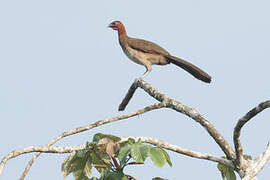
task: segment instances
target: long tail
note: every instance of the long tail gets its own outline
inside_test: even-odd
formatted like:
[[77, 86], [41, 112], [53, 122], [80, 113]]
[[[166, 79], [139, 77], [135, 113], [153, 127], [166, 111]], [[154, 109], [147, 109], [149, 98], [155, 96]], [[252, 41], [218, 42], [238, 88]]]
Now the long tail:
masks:
[[182, 68], [191, 74], [196, 78], [204, 82], [209, 83], [211, 82], [211, 76], [209, 75], [205, 72], [199, 68], [192, 64], [188, 62], [177, 57], [176, 57], [169, 55], [167, 57], [168, 61]]

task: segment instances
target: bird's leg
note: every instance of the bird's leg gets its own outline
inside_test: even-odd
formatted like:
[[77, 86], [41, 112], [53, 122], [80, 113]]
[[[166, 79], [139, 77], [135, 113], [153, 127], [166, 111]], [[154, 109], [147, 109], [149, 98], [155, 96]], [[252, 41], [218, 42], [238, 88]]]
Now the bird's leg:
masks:
[[147, 65], [149, 64], [145, 65], [144, 65], [146, 69], [145, 73], [140, 77], [142, 79], [148, 75], [152, 69], [151, 65]]

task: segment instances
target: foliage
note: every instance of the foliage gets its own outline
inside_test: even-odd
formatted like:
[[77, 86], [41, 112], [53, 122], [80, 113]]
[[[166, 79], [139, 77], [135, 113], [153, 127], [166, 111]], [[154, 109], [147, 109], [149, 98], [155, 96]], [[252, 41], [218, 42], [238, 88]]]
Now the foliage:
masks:
[[[234, 169], [223, 164], [219, 163], [218, 163], [217, 167], [221, 173], [223, 180], [236, 180], [236, 176], [234, 172]], [[246, 160], [250, 160], [253, 158], [249, 155], [243, 155], [244, 159]], [[227, 157], [222, 157], [225, 158]]]
[[152, 178], [152, 180], [169, 180], [167, 179], [162, 178], [158, 177], [154, 177], [156, 178]]
[[217, 166], [220, 172], [221, 172], [222, 178], [224, 180], [236, 180], [236, 178], [233, 168], [232, 168], [220, 163], [219, 162]]
[[[65, 159], [62, 165], [62, 174], [65, 179], [69, 174], [73, 174], [75, 180], [129, 180], [136, 179], [132, 176], [124, 173], [124, 167], [131, 165], [137, 165], [144, 164], [145, 160], [149, 157], [157, 167], [161, 167], [168, 163], [171, 167], [172, 165], [170, 158], [166, 151], [160, 147], [152, 146], [142, 143], [140, 140], [136, 142], [134, 139], [130, 138], [124, 142], [120, 142], [121, 138], [111, 135], [103, 134], [99, 133], [94, 135], [92, 143], [87, 142], [85, 148], [81, 150], [75, 151], [69, 156]], [[94, 168], [100, 173], [100, 177], [91, 177], [92, 168]], [[166, 180], [156, 176], [153, 180]]]

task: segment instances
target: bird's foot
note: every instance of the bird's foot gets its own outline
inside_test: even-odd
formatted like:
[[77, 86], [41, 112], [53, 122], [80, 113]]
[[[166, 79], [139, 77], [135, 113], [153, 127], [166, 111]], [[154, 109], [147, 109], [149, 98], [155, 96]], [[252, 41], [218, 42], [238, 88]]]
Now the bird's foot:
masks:
[[143, 80], [143, 77], [138, 77], [140, 78], [136, 78], [135, 81], [136, 82]]

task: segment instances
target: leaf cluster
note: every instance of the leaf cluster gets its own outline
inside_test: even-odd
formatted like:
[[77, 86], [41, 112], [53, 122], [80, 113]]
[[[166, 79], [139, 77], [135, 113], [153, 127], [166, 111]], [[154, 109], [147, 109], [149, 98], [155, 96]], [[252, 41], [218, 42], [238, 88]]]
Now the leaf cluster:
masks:
[[[124, 142], [120, 142], [121, 138], [111, 135], [98, 133], [94, 135], [92, 142], [87, 142], [85, 148], [81, 150], [75, 151], [65, 159], [62, 165], [62, 174], [65, 179], [69, 174], [73, 174], [75, 180], [129, 180], [136, 179], [132, 176], [124, 173], [124, 168], [131, 165], [139, 165], [144, 164], [145, 161], [149, 156], [155, 166], [159, 167], [163, 167], [167, 162], [171, 167], [172, 165], [170, 158], [168, 154], [165, 150], [160, 147], [153, 146], [146, 144], [142, 143], [140, 140], [136, 142], [134, 139], [130, 138]], [[100, 177], [92, 177], [91, 174], [93, 167], [100, 173]], [[156, 178], [162, 179], [163, 178], [156, 177]]]

